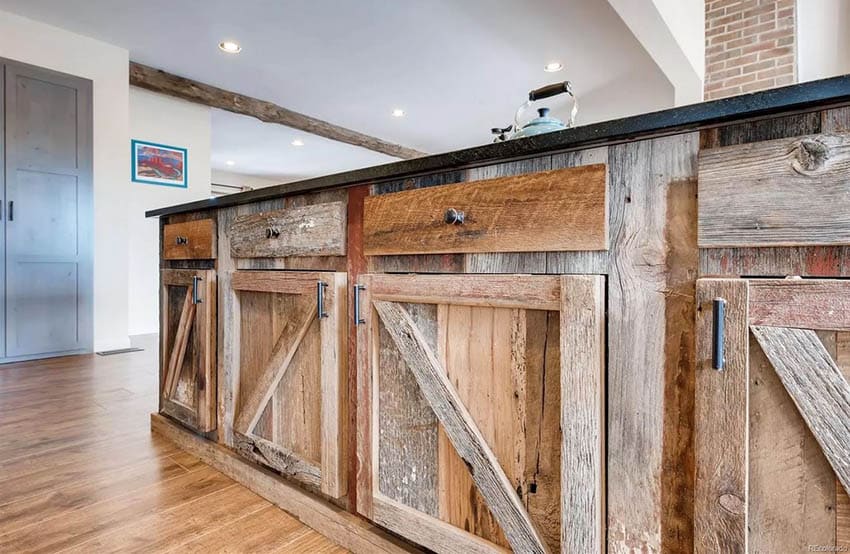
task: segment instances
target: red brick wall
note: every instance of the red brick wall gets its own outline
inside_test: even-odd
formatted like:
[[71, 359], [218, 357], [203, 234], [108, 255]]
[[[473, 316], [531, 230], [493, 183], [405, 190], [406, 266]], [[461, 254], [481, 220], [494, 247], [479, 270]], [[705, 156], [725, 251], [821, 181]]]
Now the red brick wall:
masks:
[[705, 5], [706, 66], [704, 91], [706, 100], [714, 99], [778, 87], [796, 82], [795, 5], [797, 0], [706, 0]]

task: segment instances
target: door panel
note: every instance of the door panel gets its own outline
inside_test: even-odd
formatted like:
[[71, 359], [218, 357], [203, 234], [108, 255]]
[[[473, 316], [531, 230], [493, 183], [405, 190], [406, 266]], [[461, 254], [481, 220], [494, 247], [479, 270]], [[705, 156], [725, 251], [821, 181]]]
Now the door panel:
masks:
[[216, 429], [216, 273], [212, 270], [191, 270], [163, 269], [161, 273], [161, 334], [160, 411], [174, 418], [196, 431], [207, 432]]
[[93, 257], [91, 154], [91, 82], [21, 64], [10, 63], [5, 66], [6, 159], [5, 164], [5, 237], [6, 281], [5, 285], [6, 345], [5, 356], [11, 358], [88, 351], [92, 349]]
[[[234, 372], [239, 381], [233, 384], [234, 420], [233, 425], [234, 447], [246, 458], [274, 469], [335, 499], [346, 494], [345, 444], [347, 383], [345, 346], [346, 336], [346, 274], [329, 272], [235, 271], [231, 281], [238, 317], [224, 333], [234, 342], [228, 346], [238, 353], [239, 366]], [[318, 300], [320, 293], [322, 298], [321, 311]]]
[[[434, 276], [366, 275], [361, 278], [362, 325], [358, 328], [358, 448], [361, 465], [358, 475], [358, 512], [435, 551], [492, 552], [504, 547], [520, 552], [600, 552], [603, 544], [602, 467], [604, 312], [604, 278], [593, 276]], [[576, 518], [574, 503], [583, 505]]]

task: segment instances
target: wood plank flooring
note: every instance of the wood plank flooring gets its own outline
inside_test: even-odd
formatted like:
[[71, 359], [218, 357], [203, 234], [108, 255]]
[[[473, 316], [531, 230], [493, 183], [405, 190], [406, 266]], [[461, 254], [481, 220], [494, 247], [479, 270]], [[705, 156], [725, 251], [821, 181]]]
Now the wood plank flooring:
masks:
[[196, 552], [339, 553], [346, 551], [275, 506], [151, 432], [149, 414], [157, 409], [157, 356], [156, 335], [136, 338], [145, 351], [104, 357], [88, 355], [0, 365], [0, 553], [47, 552]]

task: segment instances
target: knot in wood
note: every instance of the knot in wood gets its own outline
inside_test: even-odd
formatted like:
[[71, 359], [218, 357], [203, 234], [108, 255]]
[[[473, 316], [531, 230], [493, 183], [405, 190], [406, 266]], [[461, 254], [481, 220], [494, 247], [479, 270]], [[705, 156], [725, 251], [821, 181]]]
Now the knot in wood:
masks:
[[718, 500], [719, 505], [726, 511], [735, 515], [740, 515], [744, 513], [744, 501], [738, 495], [727, 493], [720, 496]]
[[792, 148], [791, 153], [793, 157], [792, 168], [797, 172], [805, 175], [810, 174], [824, 168], [829, 156], [830, 147], [822, 141], [814, 139], [804, 139], [796, 143]]

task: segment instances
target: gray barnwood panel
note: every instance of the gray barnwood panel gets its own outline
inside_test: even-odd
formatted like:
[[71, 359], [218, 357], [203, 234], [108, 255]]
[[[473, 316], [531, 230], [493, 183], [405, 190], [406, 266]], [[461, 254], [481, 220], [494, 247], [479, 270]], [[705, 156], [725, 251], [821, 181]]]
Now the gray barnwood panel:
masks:
[[850, 330], [850, 280], [818, 279], [752, 279], [750, 286], [750, 323], [756, 325], [776, 326], [815, 329]]
[[701, 247], [830, 245], [850, 243], [850, 194], [847, 190], [846, 175], [850, 167], [850, 134], [820, 134], [790, 139], [784, 139], [706, 150], [700, 154], [699, 185], [700, 189], [699, 242]]
[[814, 331], [781, 327], [753, 326], [752, 330], [763, 350], [779, 375], [786, 389], [818, 442], [845, 490], [850, 492], [850, 385], [820, 341]]
[[[697, 352], [695, 438], [696, 474], [694, 501], [694, 551], [701, 554], [724, 553], [747, 553], [748, 530], [749, 376], [748, 287], [746, 280], [702, 279], [697, 282]], [[716, 297], [726, 300], [725, 335], [724, 345], [725, 367], [721, 372], [712, 367], [713, 341], [713, 301]]]

